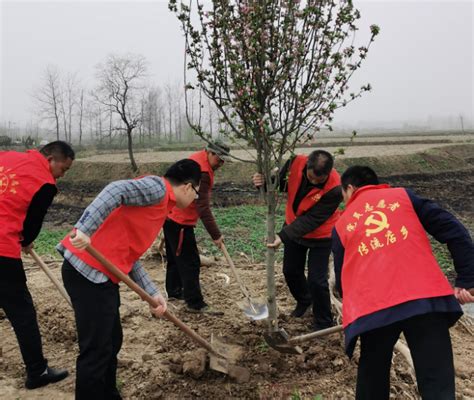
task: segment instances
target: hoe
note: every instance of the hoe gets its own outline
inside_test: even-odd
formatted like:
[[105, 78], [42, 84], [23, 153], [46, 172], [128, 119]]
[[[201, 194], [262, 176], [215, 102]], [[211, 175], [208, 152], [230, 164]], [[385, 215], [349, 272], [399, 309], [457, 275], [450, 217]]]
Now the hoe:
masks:
[[302, 354], [302, 349], [296, 344], [315, 338], [324, 336], [330, 334], [339, 332], [343, 330], [343, 325], [336, 325], [338, 326], [331, 327], [307, 334], [293, 337], [294, 338], [289, 338], [289, 336], [285, 330], [281, 328], [274, 332], [268, 332], [264, 333], [265, 340], [269, 346], [278, 351], [283, 353], [294, 354]]

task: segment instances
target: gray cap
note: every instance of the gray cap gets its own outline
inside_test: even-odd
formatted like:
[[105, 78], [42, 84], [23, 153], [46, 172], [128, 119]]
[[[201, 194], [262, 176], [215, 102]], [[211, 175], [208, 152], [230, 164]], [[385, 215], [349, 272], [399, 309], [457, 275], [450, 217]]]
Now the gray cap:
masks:
[[227, 161], [231, 159], [230, 155], [229, 157], [230, 151], [230, 147], [226, 145], [223, 141], [219, 140], [217, 140], [207, 145], [206, 150], [207, 150], [214, 153], [221, 159], [225, 161]]

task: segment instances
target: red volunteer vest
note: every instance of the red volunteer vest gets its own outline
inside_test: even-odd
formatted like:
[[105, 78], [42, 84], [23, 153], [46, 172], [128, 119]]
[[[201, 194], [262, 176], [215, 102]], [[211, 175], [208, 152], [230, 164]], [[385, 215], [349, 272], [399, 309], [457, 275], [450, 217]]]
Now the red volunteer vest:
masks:
[[34, 195], [44, 184], [55, 184], [55, 179], [51, 173], [49, 163], [43, 155], [35, 150], [30, 150], [25, 153], [10, 151], [0, 152], [0, 256], [8, 257], [17, 259], [21, 258], [21, 245], [23, 225], [29, 206]]
[[[302, 181], [304, 168], [306, 167], [308, 157], [303, 155], [296, 156], [291, 165], [288, 180], [288, 198], [286, 206], [286, 224], [290, 224], [299, 216], [305, 213], [317, 203], [323, 195], [341, 184], [340, 177], [336, 170], [332, 169], [327, 181], [322, 189], [314, 188], [303, 198], [298, 207], [296, 214], [293, 209], [294, 200]], [[330, 238], [332, 230], [340, 214], [339, 210], [336, 210], [325, 222], [313, 231], [305, 235], [304, 238], [313, 239]]]
[[[174, 194], [170, 185], [165, 179], [166, 193], [164, 199], [158, 204], [147, 206], [121, 206], [114, 210], [105, 220], [96, 232], [91, 236], [91, 244], [124, 273], [128, 275], [134, 264], [152, 244], [160, 231], [170, 210], [175, 204]], [[113, 276], [97, 261], [85, 251], [76, 249], [71, 243], [68, 234], [61, 242], [64, 247], [85, 263], [107, 275], [115, 283], [119, 283], [118, 279]]]
[[[184, 225], [195, 226], [199, 219], [199, 215], [194, 200], [187, 208], [181, 209], [174, 207], [169, 216], [169, 218], [179, 224]], [[214, 172], [209, 164], [207, 152], [203, 150], [192, 154], [189, 159], [196, 161], [199, 165], [202, 173], [208, 173], [210, 177], [210, 181], [209, 192], [210, 193], [212, 189], [214, 181]]]
[[432, 252], [429, 240], [423, 227], [419, 220], [408, 195], [403, 188], [391, 188], [387, 185], [370, 185], [358, 189], [353, 195], [347, 205], [346, 209], [336, 224], [336, 230], [345, 249], [342, 273], [343, 303], [343, 322], [344, 328], [361, 317], [408, 301], [449, 295], [453, 295], [453, 289], [442, 272]]

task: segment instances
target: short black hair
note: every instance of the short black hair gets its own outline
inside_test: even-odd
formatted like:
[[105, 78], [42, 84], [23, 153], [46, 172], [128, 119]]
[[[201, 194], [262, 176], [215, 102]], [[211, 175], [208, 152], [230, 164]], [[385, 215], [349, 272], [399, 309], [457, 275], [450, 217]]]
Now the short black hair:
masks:
[[63, 141], [55, 141], [47, 144], [40, 149], [40, 153], [47, 157], [48, 156], [52, 156], [59, 159], [64, 160], [68, 159], [75, 160], [75, 153], [71, 146], [67, 143]]
[[348, 184], [358, 188], [369, 185], [379, 185], [379, 180], [377, 175], [373, 169], [367, 166], [361, 166], [357, 165], [348, 168], [341, 176], [341, 184], [343, 189], [347, 191]]
[[307, 168], [312, 170], [316, 176], [320, 176], [329, 175], [333, 167], [334, 163], [333, 157], [329, 152], [322, 150], [316, 150], [309, 154], [307, 162]]
[[191, 183], [195, 187], [199, 186], [201, 177], [201, 170], [199, 165], [196, 161], [189, 159], [182, 159], [171, 165], [165, 173], [164, 177], [169, 180], [171, 184], [176, 186], [188, 183]]

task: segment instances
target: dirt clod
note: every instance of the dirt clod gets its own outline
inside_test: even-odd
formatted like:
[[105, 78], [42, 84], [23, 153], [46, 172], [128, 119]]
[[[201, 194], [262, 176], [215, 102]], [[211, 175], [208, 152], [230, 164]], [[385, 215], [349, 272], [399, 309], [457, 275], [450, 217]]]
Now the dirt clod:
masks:
[[202, 377], [205, 371], [207, 356], [207, 352], [203, 349], [199, 349], [192, 352], [186, 352], [183, 358], [184, 360], [182, 369], [184, 374], [190, 376], [195, 379], [198, 379]]

